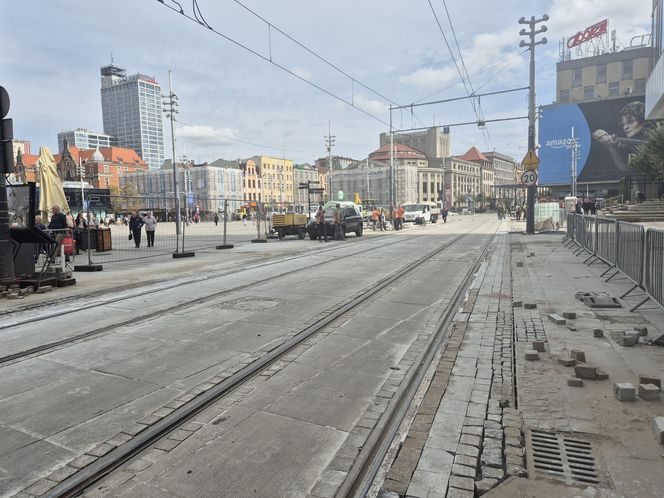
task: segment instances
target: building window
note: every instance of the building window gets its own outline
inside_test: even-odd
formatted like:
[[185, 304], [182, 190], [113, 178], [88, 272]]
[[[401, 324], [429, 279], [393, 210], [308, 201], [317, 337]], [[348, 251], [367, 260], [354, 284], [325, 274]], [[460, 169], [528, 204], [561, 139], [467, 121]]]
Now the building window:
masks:
[[594, 99], [594, 86], [585, 86], [584, 89], [584, 100]]
[[619, 96], [620, 94], [620, 83], [618, 82], [613, 82], [609, 83], [609, 95], [610, 97]]
[[633, 60], [629, 60], [627, 61], [623, 61], [622, 68], [622, 79], [625, 80], [629, 80], [633, 79]]
[[578, 69], [573, 69], [572, 78], [572, 87], [581, 87], [582, 85], [582, 72], [581, 68], [576, 68]]
[[638, 94], [642, 94], [645, 93], [646, 89], [646, 79], [636, 79], [634, 82], [634, 93]]
[[566, 89], [567, 90], [561, 90], [560, 93], [560, 97], [559, 99], [561, 103], [566, 103], [570, 102], [570, 90]]
[[596, 83], [598, 84], [602, 84], [606, 83], [607, 79], [607, 68], [606, 64], [602, 64], [597, 66], [596, 79]]

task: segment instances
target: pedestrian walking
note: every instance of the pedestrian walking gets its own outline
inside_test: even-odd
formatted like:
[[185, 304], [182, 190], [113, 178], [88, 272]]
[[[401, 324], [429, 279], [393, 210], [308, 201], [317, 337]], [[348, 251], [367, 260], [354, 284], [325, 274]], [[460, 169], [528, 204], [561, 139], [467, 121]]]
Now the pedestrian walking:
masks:
[[83, 238], [82, 235], [83, 231], [87, 228], [88, 225], [82, 212], [79, 212], [74, 222], [74, 239], [76, 243], [76, 255], [80, 255], [80, 248], [82, 245]]
[[334, 210], [334, 230], [335, 228], [334, 239], [337, 240], [344, 240], [345, 238], [343, 233], [342, 222], [342, 214], [339, 203], [337, 203]]
[[319, 206], [319, 208], [316, 214], [316, 219], [317, 235], [319, 242], [324, 242], [322, 241], [328, 242], [325, 224], [325, 214], [323, 208], [323, 206]]
[[448, 209], [445, 207], [444, 206], [441, 212], [442, 218], [445, 224], [447, 221], [448, 213]]
[[213, 219], [215, 224], [215, 226], [217, 226], [219, 221], [219, 217], [217, 213], [215, 213], [215, 215]]
[[158, 222], [156, 218], [154, 217], [152, 212], [150, 212], [144, 217], [145, 228], [147, 239], [147, 243], [148, 247], [154, 247], [155, 233]]
[[[60, 248], [66, 235], [67, 235], [66, 231], [68, 227], [68, 223], [67, 216], [61, 212], [61, 209], [59, 205], [53, 205], [51, 209], [52, 211], [52, 215], [47, 229], [56, 231], [54, 237], [57, 243], [56, 249], [54, 255], [60, 255]], [[69, 255], [65, 255], [65, 261], [69, 262]]]
[[132, 211], [128, 224], [130, 233], [129, 234], [129, 240], [133, 240], [136, 248], [140, 248], [141, 238], [141, 231], [144, 224], [144, 221], [136, 211]]
[[386, 229], [386, 224], [385, 213], [384, 208], [380, 208], [380, 230], [383, 231]]

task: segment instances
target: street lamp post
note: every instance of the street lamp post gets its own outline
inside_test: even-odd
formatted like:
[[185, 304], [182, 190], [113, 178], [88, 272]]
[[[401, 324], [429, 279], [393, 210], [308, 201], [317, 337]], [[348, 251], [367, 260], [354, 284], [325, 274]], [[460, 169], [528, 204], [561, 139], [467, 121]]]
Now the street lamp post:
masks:
[[[544, 14], [541, 19], [537, 19], [533, 16], [528, 20], [522, 17], [518, 20], [519, 24], [529, 25], [529, 30], [521, 29], [519, 35], [528, 37], [528, 42], [521, 40], [518, 47], [528, 47], [530, 54], [529, 93], [529, 102], [528, 117], [529, 121], [528, 130], [528, 151], [534, 153], [536, 147], [535, 132], [535, 124], [536, 114], [535, 103], [536, 99], [535, 84], [535, 46], [548, 43], [546, 37], [542, 37], [540, 41], [535, 41], [535, 36], [548, 31], [545, 25], [536, 30], [536, 25], [549, 20], [548, 15]], [[534, 234], [534, 208], [537, 186], [528, 186], [527, 190], [526, 233], [530, 234]]]

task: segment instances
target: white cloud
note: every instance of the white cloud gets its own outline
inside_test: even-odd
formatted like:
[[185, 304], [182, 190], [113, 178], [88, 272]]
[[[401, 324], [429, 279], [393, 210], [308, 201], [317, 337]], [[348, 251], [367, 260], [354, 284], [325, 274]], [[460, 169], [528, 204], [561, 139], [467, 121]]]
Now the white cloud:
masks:
[[425, 89], [435, 89], [447, 84], [458, 79], [458, 74], [456, 70], [452, 65], [440, 68], [427, 67], [418, 69], [412, 73], [399, 78], [399, 82], [408, 86]]
[[188, 125], [184, 125], [176, 129], [176, 137], [179, 141], [188, 142], [192, 142], [199, 146], [204, 147], [221, 146], [235, 143], [236, 138], [236, 134], [235, 130], [228, 128], [214, 128], [210, 126]]
[[291, 68], [291, 70], [294, 74], [307, 81], [311, 81], [313, 76], [310, 71], [307, 70], [301, 67], [295, 67]]
[[375, 115], [384, 113], [389, 107], [384, 101], [375, 99], [371, 99], [361, 94], [356, 94], [354, 97], [354, 104], [358, 107], [370, 113]]

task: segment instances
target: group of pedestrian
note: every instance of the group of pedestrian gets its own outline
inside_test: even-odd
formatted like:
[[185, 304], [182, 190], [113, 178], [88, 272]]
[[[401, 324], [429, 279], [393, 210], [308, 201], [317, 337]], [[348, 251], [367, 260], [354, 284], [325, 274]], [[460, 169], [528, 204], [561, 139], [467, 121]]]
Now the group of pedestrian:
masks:
[[[333, 219], [334, 232], [333, 236], [334, 240], [345, 240], [345, 234], [343, 228], [343, 213], [340, 204], [338, 203], [334, 206]], [[320, 242], [328, 242], [328, 238], [325, 219], [325, 212], [322, 204], [318, 209], [315, 216], [317, 237]]]
[[525, 206], [517, 205], [515, 209], [515, 215], [516, 221], [526, 220], [526, 211]]
[[401, 230], [403, 227], [403, 220], [405, 212], [402, 206], [393, 206], [392, 211], [392, 223], [395, 230]]
[[581, 199], [578, 199], [575, 208], [576, 214], [595, 215], [597, 210], [596, 206], [596, 202], [593, 198], [592, 200], [585, 197]]
[[377, 207], [372, 213], [371, 217], [372, 223], [372, 229], [375, 231], [378, 227], [382, 231], [387, 229], [386, 225], [386, 221], [385, 210], [381, 207]]
[[136, 248], [139, 248], [141, 244], [142, 227], [145, 226], [145, 230], [147, 238], [147, 247], [154, 247], [155, 235], [156, 228], [158, 223], [152, 212], [148, 212], [143, 218], [137, 211], [132, 211], [131, 215], [128, 222], [129, 232], [129, 240], [133, 240]]

